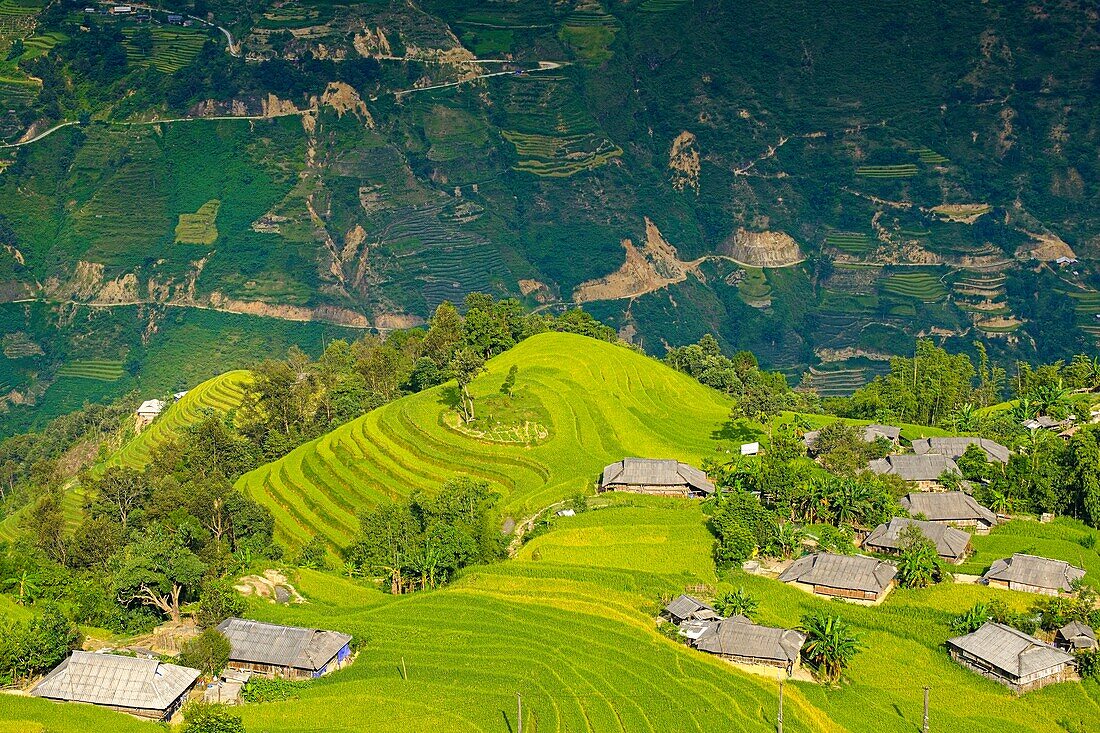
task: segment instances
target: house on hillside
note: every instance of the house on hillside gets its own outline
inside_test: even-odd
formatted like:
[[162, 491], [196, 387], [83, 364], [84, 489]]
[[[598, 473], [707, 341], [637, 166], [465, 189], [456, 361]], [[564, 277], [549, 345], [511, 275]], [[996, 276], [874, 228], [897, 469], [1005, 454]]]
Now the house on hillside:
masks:
[[961, 477], [961, 471], [951, 458], [941, 455], [891, 455], [884, 458], [870, 461], [867, 468], [878, 475], [895, 475], [908, 482], [914, 483], [923, 491], [941, 491], [940, 477], [945, 473], [952, 473]]
[[1010, 456], [1010, 450], [1005, 446], [988, 439], [977, 437], [933, 437], [913, 441], [914, 452], [918, 455], [936, 455], [945, 456], [953, 460], [960, 458], [971, 445], [976, 445], [983, 451], [989, 461], [1007, 464]]
[[1055, 645], [1067, 651], [1072, 652], [1098, 649], [1098, 645], [1095, 631], [1087, 625], [1078, 621], [1072, 621], [1056, 631], [1055, 638]]
[[1010, 626], [988, 621], [975, 632], [947, 640], [946, 645], [952, 658], [975, 672], [1009, 687], [1019, 694], [1050, 684], [1075, 678], [1075, 661], [1072, 655]]
[[155, 399], [143, 401], [136, 411], [136, 430], [139, 431], [148, 425], [164, 410], [165, 404], [162, 400]]
[[914, 517], [922, 517], [928, 521], [941, 524], [948, 524], [963, 527], [973, 527], [977, 534], [986, 534], [992, 526], [997, 525], [997, 518], [994, 512], [978, 503], [971, 495], [957, 491], [932, 493], [920, 492], [909, 493], [900, 500], [901, 506]]
[[1042, 430], [1061, 431], [1071, 425], [1072, 421], [1068, 420], [1058, 420], [1047, 415], [1040, 415], [1025, 421], [1020, 424], [1028, 430]]
[[144, 718], [155, 720], [168, 720], [181, 706], [200, 675], [199, 670], [165, 663], [155, 659], [146, 659], [80, 651], [75, 651], [31, 689], [30, 695], [58, 701], [89, 703]]
[[[901, 429], [893, 426], [878, 424], [862, 425], [861, 437], [864, 442], [873, 443], [880, 438], [885, 439], [896, 448], [900, 446]], [[816, 452], [816, 445], [820, 430], [813, 430], [805, 433], [803, 437], [803, 443], [811, 454]]]
[[1055, 596], [1072, 591], [1075, 582], [1083, 578], [1085, 574], [1085, 570], [1065, 562], [1021, 553], [1017, 553], [1010, 558], [996, 560], [982, 577], [983, 582], [992, 587], [1006, 588], [1012, 590]]
[[341, 667], [350, 656], [351, 636], [338, 632], [271, 624], [230, 617], [216, 628], [230, 641], [231, 650], [227, 667], [232, 670], [295, 680], [319, 677]]
[[599, 487], [600, 492], [616, 491], [667, 496], [702, 497], [713, 494], [715, 489], [713, 484], [701, 470], [687, 464], [673, 460], [661, 460], [634, 458], [626, 458], [604, 468]]
[[970, 552], [970, 535], [965, 531], [943, 524], [906, 518], [894, 518], [888, 523], [877, 526], [865, 539], [863, 543], [864, 549], [887, 554], [898, 554], [902, 549], [903, 532], [910, 527], [916, 527], [920, 533], [934, 544], [938, 555], [944, 560], [953, 564], [960, 564]]
[[719, 616], [712, 607], [690, 596], [683, 594], [674, 599], [664, 608], [662, 615], [674, 624], [679, 625], [686, 621], [701, 621], [717, 619]]
[[799, 667], [800, 651], [807, 638], [805, 634], [796, 630], [756, 625], [744, 617], [738, 616], [711, 623], [707, 631], [696, 640], [694, 645], [698, 649], [738, 663], [770, 666], [785, 669], [789, 676]]
[[827, 553], [818, 553], [797, 559], [778, 576], [780, 581], [796, 585], [819, 595], [864, 602], [882, 601], [894, 586], [897, 569], [893, 564], [870, 557], [858, 555], [850, 556]]

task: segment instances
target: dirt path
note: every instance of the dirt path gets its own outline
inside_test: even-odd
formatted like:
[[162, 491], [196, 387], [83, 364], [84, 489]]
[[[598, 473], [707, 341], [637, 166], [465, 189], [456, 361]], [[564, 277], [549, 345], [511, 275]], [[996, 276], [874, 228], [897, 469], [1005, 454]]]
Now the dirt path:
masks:
[[557, 507], [565, 504], [568, 500], [561, 500], [545, 507], [534, 514], [524, 519], [518, 523], [513, 531], [514, 535], [508, 546], [508, 555], [510, 558], [514, 557], [522, 545], [523, 538], [532, 528], [536, 520], [545, 513]]

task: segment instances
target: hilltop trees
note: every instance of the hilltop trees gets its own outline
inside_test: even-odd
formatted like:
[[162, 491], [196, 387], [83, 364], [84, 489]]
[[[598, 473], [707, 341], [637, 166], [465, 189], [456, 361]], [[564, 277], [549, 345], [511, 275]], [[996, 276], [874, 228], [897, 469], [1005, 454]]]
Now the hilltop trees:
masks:
[[114, 583], [117, 596], [123, 604], [138, 603], [152, 607], [170, 617], [172, 621], [179, 622], [181, 601], [196, 590], [207, 566], [186, 546], [181, 537], [162, 528], [158, 529], [126, 548], [114, 577]]

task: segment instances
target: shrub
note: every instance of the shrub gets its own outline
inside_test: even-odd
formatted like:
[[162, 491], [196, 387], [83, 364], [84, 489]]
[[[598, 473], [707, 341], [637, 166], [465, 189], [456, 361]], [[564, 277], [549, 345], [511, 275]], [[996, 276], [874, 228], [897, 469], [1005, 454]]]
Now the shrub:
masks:
[[280, 679], [270, 679], [254, 677], [242, 687], [242, 697], [245, 701], [257, 703], [297, 699], [299, 691], [304, 683]]
[[295, 564], [302, 567], [319, 570], [324, 570], [327, 566], [327, 546], [325, 540], [319, 536], [315, 536], [301, 548], [295, 559]]
[[208, 678], [213, 678], [217, 676], [227, 663], [231, 649], [230, 641], [216, 629], [208, 628], [199, 635], [185, 643], [179, 656], [179, 662], [184, 665], [198, 669]]
[[1076, 654], [1078, 672], [1082, 678], [1086, 679], [1091, 678], [1096, 679], [1100, 679], [1100, 651], [1096, 650], [1084, 650]]
[[224, 705], [197, 701], [189, 704], [183, 709], [184, 721], [179, 733], [246, 733], [241, 717]]
[[206, 582], [200, 591], [199, 608], [196, 619], [199, 625], [205, 628], [215, 627], [229, 617], [239, 616], [244, 612], [246, 605], [245, 601], [234, 589], [231, 582], [225, 579], [217, 579]]

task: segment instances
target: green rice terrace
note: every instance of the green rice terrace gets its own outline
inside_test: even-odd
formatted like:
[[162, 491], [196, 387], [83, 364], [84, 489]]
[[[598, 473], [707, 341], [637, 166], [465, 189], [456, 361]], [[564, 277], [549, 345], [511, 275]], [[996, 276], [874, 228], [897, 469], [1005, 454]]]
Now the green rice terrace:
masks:
[[846, 232], [834, 231], [827, 234], [825, 238], [825, 244], [852, 255], [865, 255], [876, 245], [870, 234], [859, 232]]
[[124, 374], [122, 361], [97, 359], [87, 359], [68, 362], [61, 366], [57, 373], [59, 377], [78, 378], [105, 381], [115, 381], [121, 378]]
[[884, 293], [897, 296], [916, 299], [926, 303], [939, 302], [947, 297], [947, 291], [943, 284], [941, 274], [934, 272], [917, 270], [890, 273], [882, 282], [881, 286]]
[[915, 164], [894, 164], [892, 165], [869, 165], [856, 167], [856, 176], [867, 178], [889, 179], [894, 178], [908, 178], [917, 175], [919, 167]]
[[128, 25], [121, 30], [126, 39], [124, 44], [129, 62], [136, 64], [146, 64], [165, 74], [172, 74], [189, 65], [196, 57], [209, 37], [206, 31], [200, 28], [189, 28], [155, 25], [151, 27], [152, 45], [147, 49], [141, 48], [135, 39], [142, 29]]

